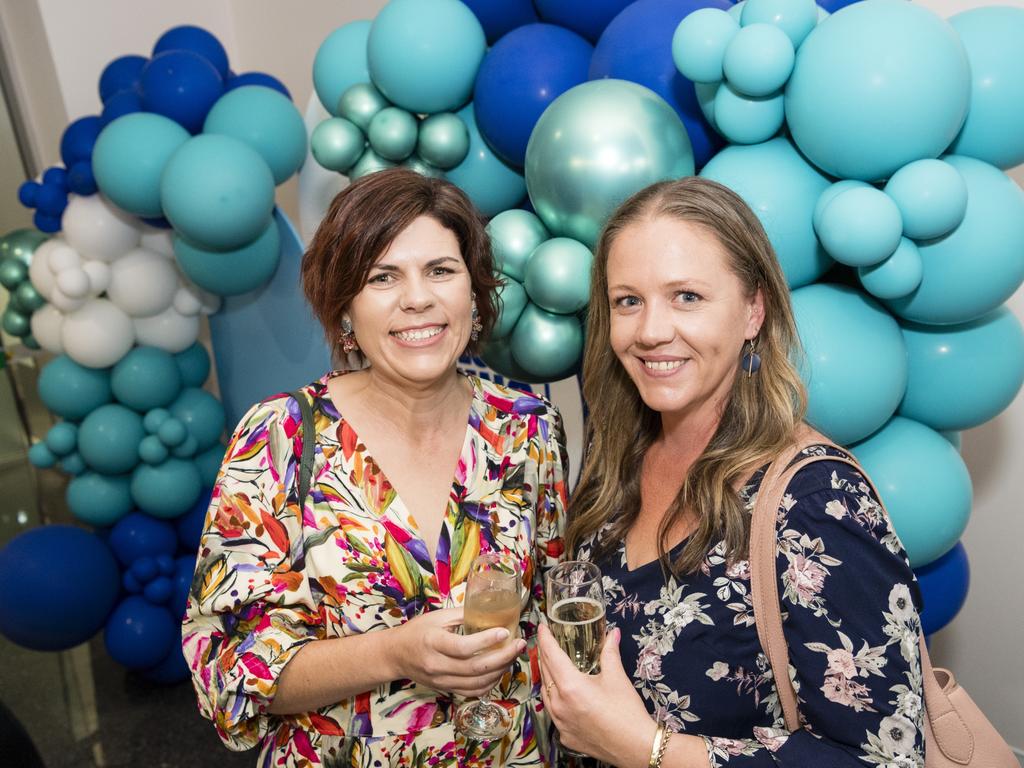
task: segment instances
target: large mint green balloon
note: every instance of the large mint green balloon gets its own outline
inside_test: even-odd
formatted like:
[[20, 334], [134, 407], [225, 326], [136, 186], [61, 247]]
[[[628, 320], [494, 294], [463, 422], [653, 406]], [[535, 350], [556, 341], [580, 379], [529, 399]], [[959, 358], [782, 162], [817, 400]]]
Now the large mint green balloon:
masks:
[[311, 153], [318, 164], [327, 169], [341, 173], [347, 173], [362, 155], [366, 147], [366, 138], [361, 129], [352, 122], [344, 118], [336, 117], [326, 119], [317, 125], [310, 138]]
[[493, 217], [486, 228], [491, 238], [492, 248], [496, 268], [506, 275], [521, 283], [525, 280], [526, 264], [533, 251], [542, 243], [549, 238], [550, 234], [539, 217], [528, 211], [520, 209], [510, 209]]
[[371, 146], [376, 153], [387, 160], [398, 162], [408, 158], [416, 147], [418, 135], [418, 121], [413, 114], [397, 107], [386, 107], [376, 114], [370, 122], [367, 134]]
[[527, 147], [525, 173], [530, 199], [539, 216], [554, 234], [568, 236], [594, 248], [603, 224], [612, 211], [630, 195], [655, 182], [694, 174], [692, 147], [685, 128], [673, 108], [650, 89], [623, 80], [605, 79], [584, 83], [565, 92], [547, 107], [533, 130]]
[[231, 251], [213, 251], [194, 244], [179, 235], [174, 237], [174, 250], [177, 261], [183, 272], [200, 287], [222, 296], [236, 295], [252, 291], [266, 283], [274, 274], [279, 263], [280, 245], [280, 233], [276, 221], [272, 218], [266, 228], [253, 242]]
[[346, 24], [333, 31], [324, 41], [317, 51], [313, 65], [313, 80], [316, 93], [323, 106], [329, 113], [337, 115], [339, 100], [344, 92], [352, 85], [369, 81], [369, 74], [366, 53], [366, 46], [371, 24], [370, 20], [361, 20]]
[[509, 340], [509, 345], [516, 363], [533, 376], [544, 381], [556, 381], [567, 377], [575, 371], [579, 363], [583, 342], [583, 332], [578, 318], [573, 315], [560, 315], [549, 313], [531, 303], [524, 310]]
[[48, 239], [47, 235], [35, 229], [21, 228], [10, 232], [0, 238], [0, 258], [13, 257], [23, 262], [27, 267], [30, 263], [32, 255], [36, 248]]
[[570, 238], [559, 237], [548, 240], [535, 249], [527, 263], [524, 287], [531, 300], [541, 308], [557, 314], [573, 314], [585, 307], [588, 301], [593, 255], [587, 247]]
[[513, 330], [518, 320], [529, 301], [525, 289], [520, 283], [506, 276], [504, 282], [496, 291], [499, 302], [499, 313], [498, 318], [491, 332], [491, 339], [498, 339], [507, 337]]
[[445, 171], [462, 163], [469, 151], [469, 132], [465, 124], [458, 116], [452, 113], [440, 113], [429, 116], [420, 126], [416, 153], [426, 162]]

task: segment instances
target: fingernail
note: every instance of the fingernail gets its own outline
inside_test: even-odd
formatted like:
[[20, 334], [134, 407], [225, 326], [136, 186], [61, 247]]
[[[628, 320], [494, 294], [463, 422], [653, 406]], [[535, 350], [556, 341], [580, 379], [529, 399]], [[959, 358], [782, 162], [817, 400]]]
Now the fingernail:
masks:
[[525, 640], [521, 640], [517, 643], [518, 653], [522, 653], [526, 650], [527, 646], [527, 642]]
[[505, 628], [501, 628], [496, 631], [495, 635], [496, 641], [501, 642], [507, 640], [510, 636], [510, 632]]

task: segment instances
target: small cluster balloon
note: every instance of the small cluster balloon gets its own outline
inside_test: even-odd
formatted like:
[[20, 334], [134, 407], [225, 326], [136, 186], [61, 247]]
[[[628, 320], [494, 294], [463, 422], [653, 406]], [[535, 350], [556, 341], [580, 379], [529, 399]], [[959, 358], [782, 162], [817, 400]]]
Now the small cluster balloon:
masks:
[[47, 302], [32, 285], [29, 274], [34, 252], [48, 239], [44, 233], [30, 229], [17, 229], [0, 238], [0, 283], [9, 293], [9, 301], [0, 321], [4, 332], [21, 340], [24, 345], [31, 349], [38, 349], [39, 345], [31, 333], [31, 316]]

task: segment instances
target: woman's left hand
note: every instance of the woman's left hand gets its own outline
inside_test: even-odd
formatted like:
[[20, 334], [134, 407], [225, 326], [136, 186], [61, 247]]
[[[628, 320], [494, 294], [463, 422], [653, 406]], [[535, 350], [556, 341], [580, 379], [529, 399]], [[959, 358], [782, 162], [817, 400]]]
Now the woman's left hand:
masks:
[[560, 742], [566, 747], [594, 757], [606, 763], [624, 768], [641, 767], [648, 765], [651, 747], [657, 727], [623, 667], [619, 650], [620, 632], [617, 628], [606, 636], [600, 659], [600, 674], [589, 675], [579, 672], [545, 625], [539, 628], [540, 665], [543, 683], [542, 698], [558, 729]]

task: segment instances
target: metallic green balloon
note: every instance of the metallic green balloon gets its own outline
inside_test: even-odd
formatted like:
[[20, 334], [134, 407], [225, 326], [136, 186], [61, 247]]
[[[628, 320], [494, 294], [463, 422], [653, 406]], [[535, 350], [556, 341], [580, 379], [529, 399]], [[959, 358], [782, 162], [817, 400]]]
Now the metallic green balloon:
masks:
[[500, 213], [489, 221], [487, 231], [491, 238], [495, 267], [506, 275], [521, 283], [525, 280], [526, 263], [534, 250], [543, 242], [549, 238], [550, 234], [540, 219], [528, 210], [512, 209]]
[[506, 276], [503, 281], [503, 285], [499, 286], [496, 292], [500, 309], [498, 318], [491, 332], [491, 339], [505, 338], [511, 333], [529, 300], [523, 286], [518, 282]]
[[0, 285], [9, 290], [14, 290], [18, 285], [24, 281], [28, 274], [28, 267], [25, 262], [12, 256], [0, 261]]
[[439, 113], [430, 116], [421, 124], [417, 149], [417, 154], [427, 162], [439, 168], [446, 170], [453, 168], [463, 162], [469, 152], [470, 142], [468, 127], [455, 113]]
[[422, 160], [419, 156], [414, 154], [404, 161], [401, 165], [422, 175], [433, 178], [444, 178], [444, 173], [439, 169]]
[[558, 237], [546, 241], [536, 248], [527, 262], [524, 287], [531, 300], [541, 308], [553, 313], [570, 314], [580, 311], [588, 302], [593, 255], [587, 247], [572, 238]]
[[30, 349], [34, 350], [38, 350], [41, 348], [38, 342], [32, 334], [28, 334], [21, 338], [23, 344]]
[[26, 264], [26, 266], [30, 264], [32, 254], [36, 248], [48, 239], [47, 235], [37, 230], [28, 228], [22, 228], [10, 232], [0, 239], [0, 260], [12, 255]]
[[363, 131], [367, 131], [371, 121], [376, 114], [390, 105], [386, 99], [370, 82], [354, 84], [344, 92], [339, 100], [337, 112], [338, 116], [348, 119]]
[[311, 152], [317, 163], [329, 170], [345, 174], [359, 159], [365, 150], [366, 140], [362, 131], [352, 122], [343, 118], [329, 118], [322, 121], [313, 132], [310, 139]]
[[560, 315], [549, 313], [531, 303], [523, 311], [510, 338], [509, 343], [515, 362], [528, 373], [545, 381], [555, 381], [565, 378], [575, 372], [579, 364], [583, 343], [583, 333], [578, 318], [574, 315]]
[[386, 107], [373, 116], [367, 132], [370, 145], [377, 154], [386, 159], [397, 162], [407, 159], [416, 147], [419, 129], [418, 120], [412, 113], [397, 107]]
[[14, 291], [12, 295], [12, 300], [17, 304], [19, 309], [26, 314], [30, 314], [43, 306], [47, 302], [33, 286], [30, 281], [24, 280]]
[[350, 180], [354, 181], [363, 176], [395, 166], [396, 164], [381, 157], [374, 152], [372, 148], [367, 148], [357, 162], [351, 169], [348, 174]]
[[519, 366], [514, 359], [507, 339], [491, 339], [482, 346], [480, 356], [491, 369], [511, 380], [527, 383], [543, 383], [545, 379], [534, 376]]
[[607, 217], [630, 195], [657, 181], [680, 178], [695, 173], [691, 143], [679, 116], [661, 97], [645, 87], [624, 80], [604, 79], [584, 83], [565, 92], [547, 107], [534, 128], [527, 147], [525, 173], [530, 200], [540, 217], [553, 234], [571, 237], [593, 249]]
[[4, 312], [0, 324], [5, 332], [13, 336], [20, 337], [30, 333], [30, 323], [29, 318], [9, 305]]

